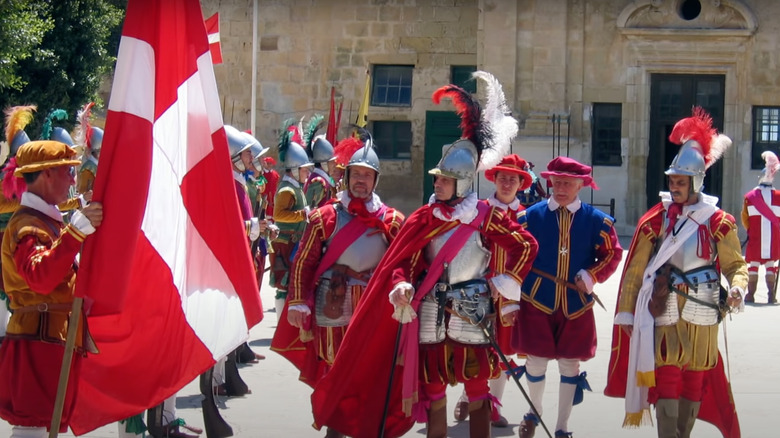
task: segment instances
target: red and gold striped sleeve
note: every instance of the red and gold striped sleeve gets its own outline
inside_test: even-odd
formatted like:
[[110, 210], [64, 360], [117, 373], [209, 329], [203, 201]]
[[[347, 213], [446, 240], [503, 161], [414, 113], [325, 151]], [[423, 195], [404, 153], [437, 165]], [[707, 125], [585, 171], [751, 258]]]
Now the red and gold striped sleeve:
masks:
[[291, 267], [288, 291], [289, 296], [288, 300], [290, 305], [305, 304], [313, 300], [314, 290], [318, 279], [314, 278], [314, 274], [321, 260], [324, 243], [332, 234], [335, 228], [336, 216], [334, 207], [330, 205], [316, 210], [310, 216]]
[[[538, 244], [534, 237], [522, 226], [508, 217], [502, 210], [492, 207], [483, 224], [483, 232], [490, 246], [495, 245], [502, 248], [506, 254], [506, 258], [503, 264], [504, 268], [503, 274], [507, 274], [520, 284], [532, 267], [532, 263], [538, 251]], [[490, 276], [496, 275], [495, 271]]]

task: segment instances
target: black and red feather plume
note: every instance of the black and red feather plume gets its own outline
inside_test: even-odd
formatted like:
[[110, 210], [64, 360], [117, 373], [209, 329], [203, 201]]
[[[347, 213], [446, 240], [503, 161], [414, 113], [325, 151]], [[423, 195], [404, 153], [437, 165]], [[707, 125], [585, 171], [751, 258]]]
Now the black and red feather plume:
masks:
[[471, 141], [476, 147], [481, 154], [485, 144], [486, 139], [490, 138], [489, 128], [482, 123], [481, 116], [481, 107], [478, 101], [468, 92], [462, 88], [451, 84], [440, 88], [433, 93], [432, 99], [435, 104], [440, 104], [442, 97], [449, 97], [455, 106], [456, 112], [461, 118], [460, 126], [462, 133], [462, 137]]

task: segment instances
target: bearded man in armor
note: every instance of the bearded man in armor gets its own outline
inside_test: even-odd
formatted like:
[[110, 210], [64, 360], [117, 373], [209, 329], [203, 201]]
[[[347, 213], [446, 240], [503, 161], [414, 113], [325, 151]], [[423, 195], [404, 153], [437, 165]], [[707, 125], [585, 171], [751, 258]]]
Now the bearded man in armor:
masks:
[[[722, 424], [716, 424], [726, 436], [732, 436], [732, 430], [738, 430], [736, 411], [730, 399], [718, 347], [718, 325], [727, 310], [741, 310], [748, 277], [737, 234], [735, 219], [716, 205], [718, 199], [702, 192], [705, 170], [715, 162], [731, 144], [731, 140], [713, 129], [711, 116], [697, 106], [692, 116], [678, 121], [669, 138], [670, 142], [683, 145], [667, 171], [669, 192], [660, 192], [661, 202], [649, 210], [639, 221], [624, 269], [617, 305], [606, 395], [626, 398], [626, 413], [624, 427], [636, 427], [642, 424], [651, 424], [649, 404], [655, 404], [658, 434], [662, 438], [689, 438], [697, 416], [722, 418]], [[728, 281], [731, 288], [727, 291], [720, 285], [721, 273]], [[721, 404], [719, 416], [706, 413]]]
[[[338, 202], [324, 205], [311, 213], [292, 266], [287, 303], [280, 325], [286, 325], [285, 329], [277, 328], [271, 347], [294, 363], [301, 371], [300, 380], [314, 387], [321, 376], [325, 374], [334, 361], [354, 311], [376, 266], [397, 234], [404, 219], [400, 212], [384, 204], [374, 190], [380, 174], [379, 161], [369, 138], [366, 145], [354, 152], [346, 168], [345, 176], [348, 189], [338, 193]], [[326, 437], [343, 437], [340, 433], [330, 428]]]
[[754, 296], [757, 288], [759, 268], [762, 264], [766, 268], [765, 279], [768, 292], [768, 304], [775, 304], [778, 268], [777, 263], [780, 258], [780, 191], [773, 187], [774, 176], [780, 168], [780, 162], [775, 154], [770, 151], [764, 151], [761, 156], [765, 161], [765, 166], [759, 178], [759, 185], [745, 195], [741, 218], [748, 237], [745, 254], [745, 259], [748, 264], [748, 293], [745, 298], [745, 302], [755, 302]]
[[[407, 220], [380, 263], [353, 318], [332, 368], [318, 384], [312, 397], [315, 422], [354, 437], [377, 436], [379, 430], [387, 437], [399, 437], [410, 429], [415, 421], [427, 422], [427, 437], [447, 437], [446, 388], [448, 384], [464, 383], [469, 400], [470, 437], [489, 437], [493, 399], [489, 393], [488, 380], [500, 374], [497, 356], [491, 345], [494, 329], [494, 297], [519, 300], [520, 286], [537, 251], [536, 240], [500, 209], [481, 202], [471, 188], [477, 172], [493, 167], [506, 155], [518, 128], [507, 107], [498, 81], [487, 73], [477, 71], [476, 75], [487, 81], [488, 111], [483, 112], [477, 100], [469, 93], [454, 85], [443, 86], [433, 94], [433, 101], [438, 104], [443, 97], [451, 98], [462, 120], [463, 137], [447, 148], [437, 166], [428, 172], [434, 175], [434, 194], [426, 205], [415, 211]], [[505, 251], [505, 259], [491, 258], [491, 250], [498, 246]]]

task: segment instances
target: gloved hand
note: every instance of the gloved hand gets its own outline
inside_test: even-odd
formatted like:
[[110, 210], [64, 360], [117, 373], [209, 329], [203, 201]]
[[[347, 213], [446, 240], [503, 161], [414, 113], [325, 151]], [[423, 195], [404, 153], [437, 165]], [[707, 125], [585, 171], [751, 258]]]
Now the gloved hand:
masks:
[[410, 283], [402, 282], [397, 284], [390, 292], [388, 297], [390, 302], [394, 307], [394, 314], [391, 316], [402, 324], [410, 322], [417, 316], [410, 304], [411, 299], [414, 294], [414, 288]]

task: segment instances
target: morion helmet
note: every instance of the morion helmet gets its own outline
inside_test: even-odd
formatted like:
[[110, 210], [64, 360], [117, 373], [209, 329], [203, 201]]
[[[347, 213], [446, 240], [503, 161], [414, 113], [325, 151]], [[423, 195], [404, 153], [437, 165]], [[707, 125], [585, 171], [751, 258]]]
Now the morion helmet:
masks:
[[462, 137], [445, 149], [441, 159], [435, 168], [430, 170], [428, 174], [445, 176], [456, 179], [455, 197], [464, 197], [469, 193], [477, 173], [493, 167], [510, 151], [512, 139], [517, 135], [519, 129], [517, 121], [511, 115], [500, 83], [492, 74], [482, 71], [473, 72], [473, 77], [485, 80], [487, 99], [484, 111], [474, 96], [461, 88], [451, 84], [440, 88], [433, 93], [432, 100], [438, 105], [443, 97], [450, 97], [461, 120]]
[[720, 158], [727, 148], [731, 146], [732, 142], [730, 138], [722, 134], [718, 134], [716, 129], [712, 125], [712, 118], [702, 107], [693, 107], [693, 116], [681, 120], [676, 123], [669, 137], [669, 141], [682, 146], [665, 173], [667, 175], [682, 175], [691, 177], [691, 189], [693, 193], [700, 193], [702, 188], [706, 170]]
[[241, 153], [251, 148], [253, 142], [246, 137], [245, 137], [241, 131], [234, 127], [229, 125], [224, 126], [227, 138], [230, 156], [233, 165], [241, 172], [247, 171], [243, 162], [240, 158]]

